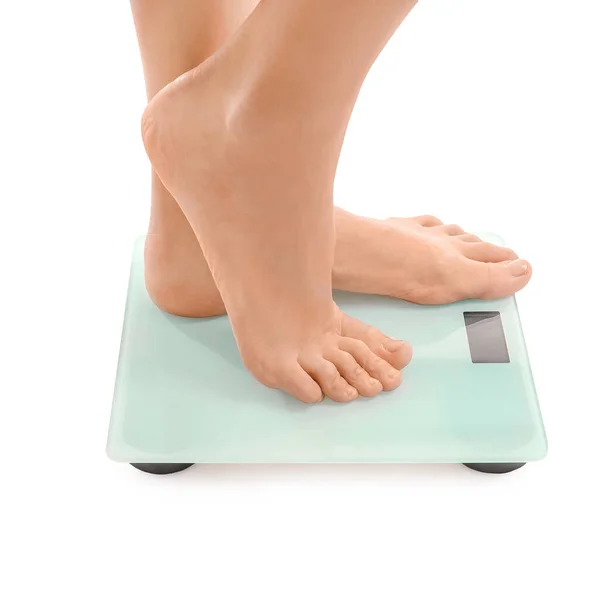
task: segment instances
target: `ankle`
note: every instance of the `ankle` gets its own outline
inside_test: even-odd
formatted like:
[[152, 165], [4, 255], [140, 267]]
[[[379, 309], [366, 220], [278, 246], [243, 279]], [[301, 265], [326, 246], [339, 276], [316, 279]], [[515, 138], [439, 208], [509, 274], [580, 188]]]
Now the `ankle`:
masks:
[[315, 97], [311, 84], [300, 77], [291, 77], [289, 72], [281, 73], [279, 67], [249, 64], [245, 67], [241, 64], [236, 64], [227, 74], [229, 81], [223, 86], [227, 91], [222, 103], [225, 107], [225, 120], [227, 131], [232, 133], [259, 139], [274, 135], [293, 137], [293, 145], [299, 147], [300, 143], [308, 148], [317, 143], [322, 149], [325, 142], [338, 154], [341, 147], [352, 108], [352, 103], [337, 101], [329, 98]]

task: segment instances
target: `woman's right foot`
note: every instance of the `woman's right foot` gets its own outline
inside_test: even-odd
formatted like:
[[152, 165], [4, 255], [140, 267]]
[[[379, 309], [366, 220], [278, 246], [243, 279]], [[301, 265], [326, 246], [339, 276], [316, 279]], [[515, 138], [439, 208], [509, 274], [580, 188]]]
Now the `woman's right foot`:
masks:
[[[150, 102], [143, 119], [143, 138], [153, 167], [177, 201], [198, 239], [227, 309], [240, 352], [248, 369], [265, 385], [283, 389], [304, 402], [317, 402], [325, 395], [337, 401], [350, 401], [359, 395], [372, 396], [400, 385], [400, 370], [410, 361], [410, 347], [342, 314], [331, 299], [331, 267], [334, 254], [332, 192], [333, 178], [343, 131], [323, 131], [327, 124], [312, 128], [278, 111], [277, 118], [261, 119], [264, 109], [253, 111], [254, 104], [231, 98], [231, 83], [223, 69], [213, 71], [213, 60], [171, 83]], [[253, 97], [254, 103], [269, 100]]]

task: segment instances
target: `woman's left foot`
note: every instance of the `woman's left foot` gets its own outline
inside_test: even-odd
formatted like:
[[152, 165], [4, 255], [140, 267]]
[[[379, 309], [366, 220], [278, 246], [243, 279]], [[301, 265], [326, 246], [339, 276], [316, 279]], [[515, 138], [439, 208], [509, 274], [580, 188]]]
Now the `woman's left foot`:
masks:
[[338, 209], [336, 213], [336, 248], [333, 278], [334, 288], [350, 291], [390, 296], [421, 304], [444, 304], [466, 299], [493, 299], [512, 295], [524, 287], [531, 278], [532, 271], [528, 262], [519, 258], [513, 250], [483, 241], [477, 236], [467, 233], [457, 225], [445, 225], [437, 218], [429, 216], [380, 220], [359, 217]]
[[[443, 304], [470, 298], [492, 299], [511, 295], [523, 288], [531, 278], [531, 267], [526, 261], [520, 260], [512, 250], [482, 241], [476, 236], [466, 233], [458, 225], [444, 225], [439, 219], [429, 216], [380, 220], [357, 216], [336, 207], [336, 246], [333, 285], [336, 289], [395, 297], [422, 304]], [[189, 317], [200, 317], [224, 314], [225, 309], [196, 239], [182, 214], [182, 222], [175, 231], [172, 226], [167, 230], [158, 222], [146, 243], [145, 271], [148, 290], [155, 303], [166, 312]], [[189, 228], [189, 235], [183, 235], [181, 228]]]

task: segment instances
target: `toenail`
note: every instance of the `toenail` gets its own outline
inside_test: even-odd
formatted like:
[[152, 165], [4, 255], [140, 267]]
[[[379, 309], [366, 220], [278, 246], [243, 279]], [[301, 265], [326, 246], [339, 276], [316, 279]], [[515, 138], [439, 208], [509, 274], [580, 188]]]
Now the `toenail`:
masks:
[[525, 275], [528, 271], [529, 267], [527, 262], [522, 260], [511, 261], [509, 268], [510, 272], [513, 276], [517, 277]]
[[401, 340], [385, 339], [383, 342], [383, 347], [387, 350], [391, 352], [394, 352], [398, 350], [403, 346], [404, 342]]
[[349, 389], [347, 393], [347, 397], [351, 399], [354, 399], [358, 397], [358, 393], [356, 389]]
[[369, 381], [370, 385], [374, 387], [380, 385], [380, 383], [377, 379], [373, 378], [370, 378]]

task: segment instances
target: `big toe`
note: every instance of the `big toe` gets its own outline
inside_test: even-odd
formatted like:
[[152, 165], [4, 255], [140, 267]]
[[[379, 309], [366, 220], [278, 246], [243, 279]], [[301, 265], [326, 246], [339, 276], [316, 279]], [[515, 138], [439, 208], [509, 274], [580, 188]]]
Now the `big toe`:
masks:
[[350, 384], [340, 373], [336, 365], [325, 359], [317, 353], [311, 355], [300, 357], [300, 364], [302, 367], [320, 387], [323, 393], [328, 397], [337, 402], [348, 402], [357, 398], [359, 394], [358, 390]]
[[486, 299], [495, 299], [513, 295], [524, 287], [529, 281], [532, 275], [531, 265], [525, 260], [519, 259], [495, 263], [486, 263], [471, 261], [471, 267], [473, 271], [472, 281], [469, 285], [472, 291], [471, 297]]
[[345, 314], [342, 323], [342, 335], [357, 340], [364, 342], [372, 352], [389, 363], [397, 370], [403, 369], [410, 361], [412, 357], [412, 348], [407, 342], [391, 338], [376, 328], [351, 317]]
[[324, 392], [317, 381], [308, 374], [306, 370], [302, 368], [296, 360], [291, 360], [287, 363], [278, 365], [274, 370], [267, 370], [263, 368], [253, 368], [247, 364], [249, 369], [259, 381], [268, 387], [282, 389], [303, 403], [312, 404], [320, 402], [324, 399]]

